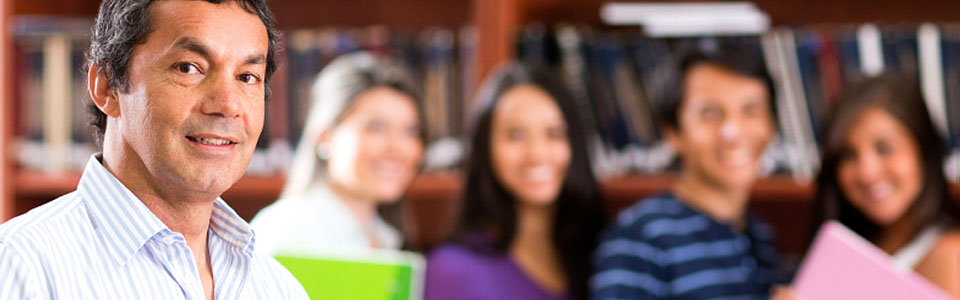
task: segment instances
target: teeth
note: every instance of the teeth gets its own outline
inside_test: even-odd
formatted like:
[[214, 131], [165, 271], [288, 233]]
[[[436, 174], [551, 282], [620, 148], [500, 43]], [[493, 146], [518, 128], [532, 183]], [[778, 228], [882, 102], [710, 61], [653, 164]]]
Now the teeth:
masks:
[[231, 142], [229, 141], [224, 139], [210, 138], [198, 138], [196, 139], [199, 143], [207, 145], [214, 145], [216, 146], [229, 144]]
[[553, 176], [553, 168], [546, 166], [541, 166], [537, 167], [533, 167], [528, 169], [524, 171], [523, 175], [530, 181], [535, 182], [540, 182], [549, 181]]
[[729, 152], [725, 154], [725, 159], [729, 164], [734, 165], [740, 165], [749, 163], [751, 159], [751, 152], [747, 149], [741, 149], [735, 150]]
[[871, 199], [883, 199], [890, 195], [893, 191], [892, 185], [888, 183], [878, 183], [867, 187], [866, 192], [867, 196]]
[[380, 163], [378, 166], [378, 170], [382, 175], [391, 176], [389, 175], [394, 175], [398, 173], [402, 170], [402, 168], [399, 164], [395, 163]]

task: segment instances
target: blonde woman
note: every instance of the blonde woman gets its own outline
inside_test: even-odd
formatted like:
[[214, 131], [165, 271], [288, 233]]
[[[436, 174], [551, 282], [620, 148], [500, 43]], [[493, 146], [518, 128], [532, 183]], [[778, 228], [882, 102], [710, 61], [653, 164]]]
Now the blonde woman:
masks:
[[403, 239], [399, 230], [386, 222], [378, 212], [378, 207], [394, 204], [401, 198], [418, 172], [424, 145], [421, 108], [412, 77], [403, 67], [363, 52], [343, 56], [334, 60], [320, 73], [311, 93], [313, 103], [286, 184], [279, 200], [261, 211], [252, 222], [258, 243], [258, 250], [275, 255], [279, 253], [311, 253], [335, 250], [396, 249], [401, 247]]

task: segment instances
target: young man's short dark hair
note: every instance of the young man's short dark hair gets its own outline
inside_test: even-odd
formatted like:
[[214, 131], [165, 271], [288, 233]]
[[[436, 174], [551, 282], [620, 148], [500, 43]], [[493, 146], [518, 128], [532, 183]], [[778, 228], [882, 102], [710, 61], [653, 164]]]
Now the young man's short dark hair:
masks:
[[685, 96], [685, 86], [688, 73], [695, 66], [702, 64], [710, 64], [744, 77], [757, 79], [762, 81], [766, 87], [769, 94], [771, 114], [776, 119], [776, 106], [774, 85], [765, 65], [762, 51], [728, 41], [718, 41], [714, 43], [696, 43], [680, 46], [680, 56], [677, 61], [678, 71], [675, 80], [669, 81], [670, 87], [663, 89], [664, 93], [658, 106], [662, 125], [668, 128], [679, 130], [679, 111]]

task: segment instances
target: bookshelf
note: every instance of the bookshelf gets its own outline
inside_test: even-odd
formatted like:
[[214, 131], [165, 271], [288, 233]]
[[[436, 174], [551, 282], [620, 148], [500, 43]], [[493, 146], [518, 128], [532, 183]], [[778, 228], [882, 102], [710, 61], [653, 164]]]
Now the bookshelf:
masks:
[[[376, 24], [412, 29], [440, 26], [457, 27], [471, 22], [477, 30], [476, 79], [480, 80], [499, 63], [513, 57], [515, 34], [525, 24], [536, 21], [550, 25], [565, 22], [602, 27], [598, 12], [604, 0], [324, 0], [316, 1], [270, 0], [270, 5], [278, 20], [281, 30], [333, 25], [340, 26], [362, 26]], [[15, 94], [11, 81], [15, 71], [11, 50], [13, 46], [9, 22], [11, 16], [30, 15], [94, 16], [100, 0], [38, 0], [26, 1], [0, 0], [0, 98], [0, 143], [0, 222], [75, 189], [80, 173], [49, 174], [18, 168], [11, 153]], [[918, 2], [906, 2], [894, 0], [876, 0], [832, 1], [828, 0], [792, 1], [758, 0], [755, 5], [768, 13], [775, 25], [789, 25], [819, 23], [834, 24], [871, 21], [900, 22], [960, 22], [960, 3], [955, 0], [930, 0]], [[408, 216], [407, 232], [413, 249], [425, 249], [442, 238], [450, 228], [460, 187], [461, 175], [455, 172], [421, 174], [407, 195], [403, 210]], [[754, 187], [752, 209], [763, 215], [781, 230], [780, 236], [806, 236], [813, 192], [810, 185], [797, 183], [786, 177], [764, 178]], [[675, 179], [674, 174], [635, 175], [605, 180], [602, 187], [610, 215], [643, 197], [667, 189]], [[245, 177], [223, 195], [242, 217], [249, 219], [261, 208], [272, 202], [279, 194], [285, 178], [278, 176]], [[790, 241], [780, 248], [797, 250], [803, 245]], [[953, 192], [960, 195], [960, 188], [955, 182]]]
[[11, 117], [13, 113], [12, 81], [13, 69], [8, 67], [11, 60], [10, 55], [12, 44], [7, 25], [11, 11], [12, 0], [0, 0], [0, 66], [5, 66], [0, 69], [0, 220], [5, 220], [13, 216], [14, 199], [13, 183], [11, 179], [13, 172], [8, 152], [8, 141], [12, 140], [12, 134], [13, 121]]

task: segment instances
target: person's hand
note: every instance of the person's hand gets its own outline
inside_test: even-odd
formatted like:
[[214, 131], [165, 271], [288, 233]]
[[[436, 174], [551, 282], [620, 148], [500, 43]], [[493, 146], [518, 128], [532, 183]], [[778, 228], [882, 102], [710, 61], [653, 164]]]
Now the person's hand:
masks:
[[804, 300], [793, 293], [792, 289], [787, 286], [775, 286], [772, 290], [770, 300]]

